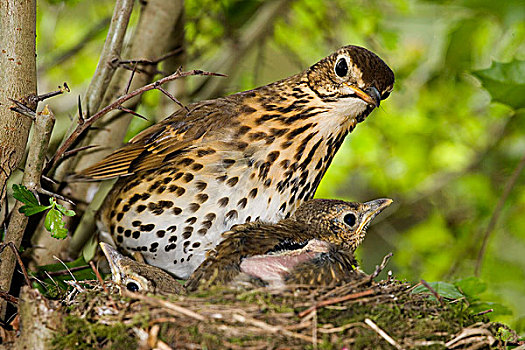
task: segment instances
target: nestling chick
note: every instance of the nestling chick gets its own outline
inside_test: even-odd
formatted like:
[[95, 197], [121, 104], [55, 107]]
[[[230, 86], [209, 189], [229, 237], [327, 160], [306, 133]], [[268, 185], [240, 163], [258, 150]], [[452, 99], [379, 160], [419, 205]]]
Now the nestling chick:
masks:
[[308, 201], [301, 205], [293, 216], [274, 224], [259, 222], [254, 222], [235, 226], [223, 235], [224, 240], [213, 250], [209, 252], [207, 258], [199, 267], [186, 283], [187, 290], [194, 290], [201, 286], [230, 283], [242, 273], [261, 280], [268, 286], [277, 287], [289, 284], [327, 285], [346, 281], [360, 275], [356, 268], [357, 264], [353, 255], [354, 250], [363, 240], [368, 226], [373, 218], [392, 203], [392, 199], [379, 199], [363, 203], [315, 199]]

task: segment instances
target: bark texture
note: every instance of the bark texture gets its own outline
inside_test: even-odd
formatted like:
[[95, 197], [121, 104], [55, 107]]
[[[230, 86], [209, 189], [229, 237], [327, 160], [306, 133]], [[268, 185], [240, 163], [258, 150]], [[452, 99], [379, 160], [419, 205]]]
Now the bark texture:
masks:
[[[35, 40], [36, 36], [36, 0], [6, 0], [0, 2], [0, 133], [0, 190], [2, 202], [6, 192], [6, 183], [13, 170], [17, 168], [23, 156], [31, 125], [31, 120], [10, 110], [9, 107], [13, 105], [9, 98], [20, 100], [31, 95], [35, 96], [37, 91], [36, 80]], [[26, 100], [26, 104], [32, 108], [36, 108], [36, 104]]]

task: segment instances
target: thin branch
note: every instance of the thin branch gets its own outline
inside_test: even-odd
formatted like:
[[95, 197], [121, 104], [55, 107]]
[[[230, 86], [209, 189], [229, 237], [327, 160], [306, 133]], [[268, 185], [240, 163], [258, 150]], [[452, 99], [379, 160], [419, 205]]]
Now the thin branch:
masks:
[[70, 89], [66, 82], [64, 82], [63, 86], [59, 86], [58, 88], [59, 90], [54, 91], [31, 97], [34, 100], [31, 102], [37, 103], [45, 100], [52, 97], [63, 94], [65, 92], [70, 92]]
[[369, 276], [370, 281], [377, 277], [384, 269], [393, 255], [393, 253], [391, 252], [385, 256], [384, 257], [381, 264], [377, 266], [376, 265], [376, 269], [373, 274]]
[[85, 100], [88, 109], [93, 110], [98, 110], [109, 83], [118, 65], [110, 63], [118, 59], [120, 55], [125, 35], [134, 4], [134, 0], [117, 0], [115, 4], [114, 10], [103, 50], [94, 75], [89, 87]]
[[12, 102], [17, 106], [13, 107], [10, 107], [10, 111], [11, 110], [29, 118], [33, 121], [35, 120], [36, 116], [36, 115], [35, 111], [30, 108], [23, 103], [19, 101], [10, 98], [8, 99]]
[[123, 106], [119, 106], [118, 109], [125, 112], [133, 115], [138, 117], [143, 120], [148, 121], [150, 121], [147, 118], [132, 110], [124, 107]]
[[[118, 62], [121, 52], [125, 35], [134, 4], [135, 0], [116, 0], [110, 24], [104, 45], [95, 72], [87, 90], [83, 103], [87, 111], [88, 117], [90, 111], [99, 109], [111, 80], [118, 66], [115, 62]], [[68, 137], [61, 144], [59, 149], [63, 149], [61, 155], [71, 147], [71, 144], [65, 147], [65, 143], [69, 141], [79, 126], [74, 122], [70, 127], [67, 133]], [[60, 181], [64, 176], [64, 172], [72, 166], [64, 166], [60, 173], [55, 175]], [[78, 120], [78, 124], [83, 124], [83, 115], [79, 113]], [[51, 168], [48, 163], [44, 173], [48, 173]], [[75, 141], [78, 135], [74, 136]], [[56, 165], [56, 162], [51, 163]]]
[[28, 286], [32, 286], [30, 281], [29, 276], [25, 267], [18, 251], [17, 248], [13, 242], [8, 242], [0, 245], [0, 253], [7, 247], [9, 247], [12, 251], [14, 255], [15, 256], [24, 276], [25, 281]]
[[442, 307], [446, 306], [445, 305], [445, 304], [442, 297], [437, 293], [435, 289], [430, 286], [425, 280], [421, 279], [420, 281], [435, 297], [439, 302]]
[[482, 262], [485, 254], [489, 238], [496, 225], [502, 211], [504, 205], [506, 201], [517, 181], [522, 171], [525, 166], [525, 153], [514, 170], [511, 176], [508, 180], [505, 185], [504, 190], [496, 206], [492, 215], [489, 223], [484, 233], [483, 238], [482, 245], [478, 254], [475, 269], [475, 276], [480, 276]]
[[163, 55], [156, 59], [152, 60], [145, 59], [133, 60], [123, 60], [119, 61], [119, 64], [134, 64], [151, 65], [155, 65], [165, 60], [182, 52], [184, 48], [180, 47], [179, 47]]
[[118, 98], [118, 99], [95, 114], [87, 119], [82, 124], [78, 124], [76, 128], [58, 149], [46, 168], [48, 170], [56, 166], [58, 162], [63, 156], [64, 154], [90, 126], [103, 116], [109, 112], [116, 109], [130, 99], [147, 91], [152, 90], [165, 83], [179, 78], [196, 75], [215, 76], [224, 76], [223, 74], [208, 72], [200, 70], [193, 70], [186, 72], [177, 72], [135, 90]]
[[11, 295], [6, 292], [2, 291], [0, 291], [0, 298], [1, 298], [13, 304], [18, 304], [18, 298], [15, 297]]
[[200, 321], [206, 321], [207, 319], [206, 317], [193, 311], [176, 304], [172, 303], [168, 301], [144, 295], [139, 293], [135, 293], [123, 288], [122, 291], [123, 296], [144, 301], [148, 304], [162, 307], [167, 310], [171, 311], [179, 315], [183, 315]]
[[95, 265], [93, 261], [91, 260], [89, 263], [90, 266], [92, 270], [95, 274], [99, 282], [103, 289], [106, 294], [109, 294], [109, 292], [106, 287], [104, 281]]
[[86, 145], [88, 146], [79, 147], [72, 150], [68, 151], [64, 153], [63, 158], [66, 158], [76, 154], [79, 152], [90, 149], [96, 148], [100, 148], [100, 146], [96, 145]]
[[490, 313], [494, 311], [495, 310], [491, 308], [491, 309], [486, 310], [479, 312], [473, 315], [475, 316], [479, 316], [484, 315], [488, 313]]
[[376, 292], [372, 289], [350, 294], [340, 297], [338, 297], [322, 301], [315, 304], [309, 308], [299, 313], [298, 316], [302, 318], [319, 308], [322, 307], [338, 303], [349, 300], [356, 299], [374, 294]]
[[364, 322], [373, 330], [390, 344], [396, 348], [396, 349], [401, 350], [403, 349], [396, 341], [383, 330], [378, 326], [370, 319], [369, 318], [365, 318]]
[[155, 87], [164, 94], [174, 102], [180, 106], [182, 108], [186, 108], [187, 112], [188, 111], [187, 107], [186, 107], [176, 98], [170, 93], [164, 89], [160, 86]]
[[[33, 126], [34, 130], [29, 145], [29, 150], [26, 162], [26, 166], [22, 180], [22, 184], [31, 191], [41, 190], [40, 182], [49, 142], [55, 119], [51, 110], [46, 105], [41, 113], [39, 112]], [[16, 251], [20, 245], [29, 218], [18, 210], [23, 204], [17, 201], [13, 210], [9, 225], [6, 231], [5, 243], [12, 242]], [[9, 291], [15, 266], [16, 254], [10, 256], [4, 251], [2, 258], [0, 269], [0, 277], [1, 289]]]

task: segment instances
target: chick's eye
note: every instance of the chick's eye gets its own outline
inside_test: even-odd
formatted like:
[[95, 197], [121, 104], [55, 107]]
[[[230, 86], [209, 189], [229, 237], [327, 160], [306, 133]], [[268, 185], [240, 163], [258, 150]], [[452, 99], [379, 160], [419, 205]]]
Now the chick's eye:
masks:
[[128, 282], [126, 285], [126, 287], [129, 291], [134, 292], [136, 292], [140, 290], [139, 285], [135, 282]]
[[356, 218], [355, 214], [351, 213], [347, 214], [346, 214], [343, 219], [345, 223], [346, 224], [351, 227], [353, 227], [356, 223]]
[[334, 69], [336, 74], [340, 77], [345, 77], [348, 72], [348, 66], [346, 61], [344, 58], [340, 58], [337, 62]]

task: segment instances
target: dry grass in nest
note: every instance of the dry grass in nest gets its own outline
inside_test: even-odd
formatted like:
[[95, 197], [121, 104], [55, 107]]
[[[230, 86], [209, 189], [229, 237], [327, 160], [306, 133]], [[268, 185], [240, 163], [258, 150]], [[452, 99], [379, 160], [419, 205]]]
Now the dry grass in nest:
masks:
[[127, 348], [188, 349], [213, 349], [220, 348], [243, 349], [393, 349], [426, 348], [475, 349], [496, 348], [504, 343], [497, 334], [502, 325], [491, 323], [482, 315], [473, 315], [463, 301], [441, 304], [425, 294], [413, 294], [410, 284], [391, 279], [377, 283], [367, 277], [341, 286], [329, 288], [314, 288], [298, 285], [277, 292], [264, 289], [240, 290], [217, 288], [184, 296], [170, 296], [148, 295], [124, 291], [120, 297], [115, 286], [106, 281], [106, 291], [97, 283], [87, 283], [73, 291], [67, 300], [63, 300], [59, 309], [63, 322], [52, 342], [57, 349], [85, 349], [92, 348], [123, 349]]

